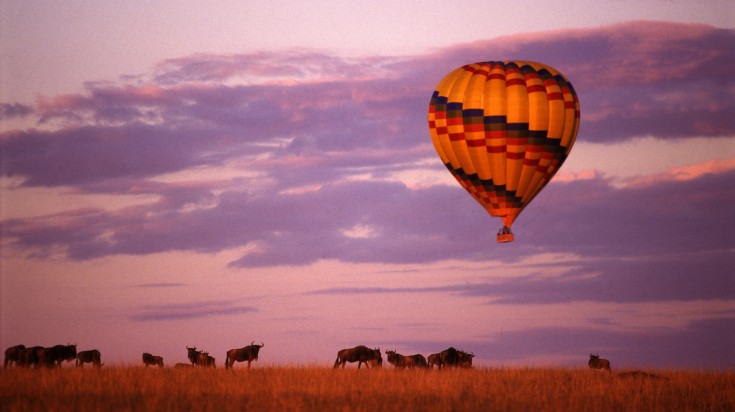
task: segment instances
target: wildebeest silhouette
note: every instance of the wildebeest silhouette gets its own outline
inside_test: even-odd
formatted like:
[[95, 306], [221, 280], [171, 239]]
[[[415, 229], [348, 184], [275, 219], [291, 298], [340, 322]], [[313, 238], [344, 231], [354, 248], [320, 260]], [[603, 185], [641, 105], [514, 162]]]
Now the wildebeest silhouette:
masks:
[[190, 347], [186, 346], [187, 352], [187, 357], [190, 361], [193, 366], [195, 363], [195, 359], [197, 355], [201, 351], [197, 351], [196, 346], [192, 347]]
[[371, 349], [363, 345], [360, 345], [353, 348], [339, 350], [333, 368], [336, 368], [341, 365], [343, 369], [347, 362], [351, 363], [358, 362], [358, 368], [359, 370], [363, 362], [366, 364], [366, 368], [370, 368], [370, 365], [381, 367], [382, 365], [382, 356], [379, 348]]
[[215, 368], [216, 366], [214, 357], [210, 356], [208, 352], [203, 352], [199, 353], [196, 359], [196, 365], [198, 366]]
[[465, 368], [472, 368], [472, 360], [475, 356], [474, 353], [468, 353], [457, 349], [453, 347], [449, 347], [449, 348], [439, 353], [431, 354], [427, 359], [429, 369], [436, 365], [440, 370], [447, 367], [452, 368], [458, 367]]
[[402, 369], [407, 368], [411, 369], [416, 368], [428, 368], [428, 364], [424, 356], [420, 354], [406, 356], [396, 353], [396, 351], [386, 351], [387, 357], [388, 362], [394, 365], [398, 369]]
[[588, 362], [589, 369], [603, 369], [608, 371], [612, 371], [611, 370], [610, 362], [606, 359], [600, 358], [599, 354], [590, 354], [590, 358]]
[[196, 347], [190, 348], [187, 345], [187, 353], [192, 365], [196, 366], [209, 367], [215, 368], [215, 357], [210, 356], [208, 352], [204, 352], [200, 350], [196, 350]]
[[461, 351], [457, 351], [458, 355], [458, 366], [461, 368], [472, 368], [472, 360], [475, 356], [474, 353], [467, 353], [463, 351], [459, 350]]
[[20, 350], [19, 354], [18, 365], [27, 367], [36, 366], [36, 368], [39, 364], [39, 352], [45, 348], [38, 346], [34, 346], [32, 347], [28, 347], [24, 349]]
[[36, 352], [38, 359], [38, 364], [48, 367], [60, 366], [63, 361], [67, 361], [68, 362], [76, 359], [76, 344], [72, 345], [66, 344], [68, 345], [56, 345], [52, 347], [43, 348], [37, 351]]
[[26, 348], [23, 344], [13, 346], [9, 347], [5, 350], [4, 368], [7, 368], [11, 363], [15, 363], [17, 367], [19, 364], [20, 357], [23, 352]]
[[247, 361], [249, 370], [252, 361], [258, 361], [259, 351], [264, 345], [262, 341], [260, 345], [254, 344], [254, 341], [249, 345], [239, 349], [232, 349], [226, 352], [226, 360], [225, 364], [226, 368], [232, 368], [235, 362], [242, 362]]
[[160, 356], [156, 356], [149, 353], [143, 353], [142, 358], [144, 363], [146, 367], [150, 365], [156, 365], [162, 368], [163, 368], [164, 364], [163, 363], [163, 358]]
[[84, 363], [92, 363], [94, 366], [99, 368], [103, 365], [101, 362], [101, 354], [99, 350], [93, 349], [92, 350], [82, 351], [78, 352], [76, 358], [76, 365], [82, 368]]
[[433, 353], [435, 354], [430, 354], [427, 358], [428, 367], [431, 369], [435, 364], [440, 370], [442, 366], [441, 359], [441, 353]]
[[440, 351], [441, 368], [448, 367], [457, 367], [459, 364], [459, 354], [457, 350], [453, 347], [449, 347], [449, 348], [441, 352]]

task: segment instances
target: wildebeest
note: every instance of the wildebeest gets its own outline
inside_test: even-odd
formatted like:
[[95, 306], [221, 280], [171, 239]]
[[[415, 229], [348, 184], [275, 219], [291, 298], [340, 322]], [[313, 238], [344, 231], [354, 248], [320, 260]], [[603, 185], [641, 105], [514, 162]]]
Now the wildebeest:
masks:
[[209, 356], [208, 352], [204, 352], [200, 350], [196, 350], [196, 347], [191, 348], [187, 347], [188, 358], [194, 366], [211, 367], [215, 368], [215, 357]]
[[21, 353], [27, 348], [21, 344], [14, 346], [9, 347], [5, 350], [4, 367], [5, 369], [10, 365], [8, 364], [15, 363], [17, 367], [19, 364]]
[[475, 355], [472, 353], [467, 353], [463, 351], [455, 349], [454, 347], [449, 347], [449, 348], [439, 353], [429, 355], [428, 360], [428, 367], [431, 368], [435, 365], [440, 369], [447, 367], [452, 368], [456, 367], [467, 368], [472, 368], [472, 359]]
[[445, 367], [455, 367], [459, 366], [459, 357], [460, 359], [459, 351], [452, 347], [451, 347], [439, 353], [439, 368], [441, 369]]
[[394, 365], [398, 369], [402, 369], [407, 368], [411, 369], [416, 368], [427, 368], [428, 366], [427, 362], [424, 356], [419, 354], [412, 355], [406, 356], [399, 354], [394, 351], [386, 351], [387, 357], [388, 362]]
[[196, 355], [195, 360], [195, 365], [205, 367], [210, 367], [214, 368], [216, 367], [215, 362], [215, 358], [211, 356], [210, 356], [208, 352], [200, 352]]
[[201, 351], [197, 351], [197, 350], [195, 346], [190, 348], [191, 347], [186, 346], [187, 352], [187, 356], [190, 361], [192, 365], [195, 365], [195, 358], [197, 357], [198, 353], [201, 353]]
[[351, 363], [358, 362], [358, 369], [361, 367], [362, 363], [366, 363], [366, 368], [370, 368], [370, 364], [373, 363], [373, 366], [382, 366], [382, 356], [379, 348], [371, 349], [362, 345], [360, 345], [353, 348], [339, 350], [333, 368], [337, 368], [340, 364], [344, 368], [347, 362]]
[[76, 351], [76, 345], [56, 345], [49, 348], [43, 348], [37, 351], [38, 361], [40, 365], [49, 367], [60, 366], [63, 361], [71, 361], [76, 359], [77, 352]]
[[197, 350], [195, 346], [190, 348], [189, 346], [186, 347], [187, 351], [187, 356], [193, 366], [197, 366], [200, 361], [203, 352], [199, 350]]
[[441, 353], [433, 353], [435, 354], [430, 354], [427, 358], [428, 367], [432, 369], [435, 364], [440, 370], [442, 366], [441, 356]]
[[254, 344], [254, 341], [249, 345], [239, 349], [232, 349], [227, 351], [225, 364], [226, 368], [232, 368], [235, 362], [242, 362], [247, 361], [249, 370], [252, 361], [258, 361], [259, 350], [264, 346], [263, 342], [259, 345]]
[[163, 368], [163, 358], [160, 356], [155, 356], [149, 353], [143, 353], [142, 358], [144, 363], [146, 367], [150, 365], [156, 365], [162, 368]]
[[180, 363], [176, 363], [174, 366], [174, 368], [193, 368], [193, 366], [192, 364]]
[[18, 365], [27, 367], [34, 366], [38, 366], [39, 362], [39, 352], [45, 348], [39, 346], [35, 346], [20, 350], [19, 353]]
[[98, 368], [102, 366], [101, 359], [101, 354], [99, 350], [93, 349], [94, 350], [81, 351], [77, 353], [76, 360], [76, 365], [82, 368], [84, 363], [91, 363]]
[[604, 369], [610, 372], [611, 368], [610, 363], [607, 359], [600, 358], [599, 354], [590, 354], [590, 358], [588, 362], [589, 369]]
[[475, 353], [467, 353], [463, 351], [457, 351], [458, 355], [458, 366], [462, 368], [471, 368], [472, 366], [472, 360], [475, 355], [473, 354]]

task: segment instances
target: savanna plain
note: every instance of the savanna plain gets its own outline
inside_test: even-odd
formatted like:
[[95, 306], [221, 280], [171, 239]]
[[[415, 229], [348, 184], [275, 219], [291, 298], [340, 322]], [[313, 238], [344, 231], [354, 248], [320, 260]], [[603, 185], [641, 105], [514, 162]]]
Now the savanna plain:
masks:
[[565, 368], [486, 368], [439, 370], [395, 370], [391, 368], [333, 369], [323, 366], [267, 366], [227, 369], [192, 368], [183, 369], [130, 366], [104, 366], [100, 368], [76, 368], [68, 367], [48, 369], [9, 368], [0, 372], [0, 411], [163, 411], [172, 410], [203, 411], [274, 411], [297, 410], [332, 411], [508, 411], [519, 410], [548, 411], [634, 410], [641, 411], [735, 411], [735, 372], [661, 370], [627, 373]]

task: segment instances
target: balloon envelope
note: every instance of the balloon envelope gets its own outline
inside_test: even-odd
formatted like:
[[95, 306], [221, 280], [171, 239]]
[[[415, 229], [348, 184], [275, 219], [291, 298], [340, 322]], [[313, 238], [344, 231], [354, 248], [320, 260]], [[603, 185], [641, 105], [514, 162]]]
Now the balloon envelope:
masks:
[[501, 218], [505, 226], [498, 235], [498, 242], [513, 240], [511, 226], [517, 217], [556, 173], [567, 157], [574, 143], [580, 122], [579, 100], [570, 82], [560, 73], [548, 65], [527, 61], [491, 61], [465, 65], [450, 72], [436, 87], [429, 106], [428, 119], [431, 138], [438, 155], [456, 179], [492, 216]]

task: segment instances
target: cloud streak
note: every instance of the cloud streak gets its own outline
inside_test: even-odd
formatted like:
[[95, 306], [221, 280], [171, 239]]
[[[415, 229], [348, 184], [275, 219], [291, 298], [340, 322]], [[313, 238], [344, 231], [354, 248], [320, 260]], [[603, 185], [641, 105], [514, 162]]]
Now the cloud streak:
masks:
[[0, 120], [6, 120], [28, 116], [32, 114], [34, 110], [33, 107], [26, 105], [18, 103], [0, 103]]
[[139, 322], [158, 321], [185, 320], [191, 319], [245, 314], [257, 312], [256, 307], [239, 305], [229, 301], [207, 301], [205, 302], [189, 303], [158, 305], [150, 305], [142, 307], [138, 312], [130, 316], [130, 320]]

